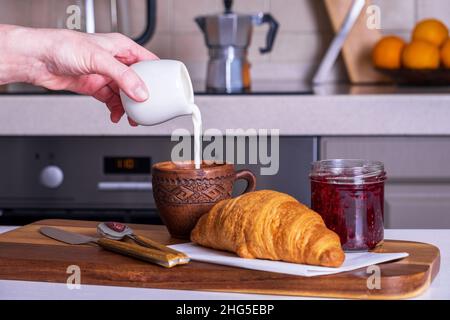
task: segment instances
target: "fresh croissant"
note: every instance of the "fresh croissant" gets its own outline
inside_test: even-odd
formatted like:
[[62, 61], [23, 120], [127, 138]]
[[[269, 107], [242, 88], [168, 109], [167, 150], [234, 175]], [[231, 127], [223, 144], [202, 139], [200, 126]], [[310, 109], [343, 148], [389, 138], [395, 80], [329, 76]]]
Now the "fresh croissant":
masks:
[[234, 252], [244, 258], [257, 258], [331, 267], [339, 267], [343, 262], [345, 257], [338, 235], [326, 227], [320, 215], [310, 209], [287, 194], [268, 190], [263, 190], [244, 194], [236, 198], [220, 201], [206, 214], [202, 216], [191, 233], [191, 240], [203, 246]]

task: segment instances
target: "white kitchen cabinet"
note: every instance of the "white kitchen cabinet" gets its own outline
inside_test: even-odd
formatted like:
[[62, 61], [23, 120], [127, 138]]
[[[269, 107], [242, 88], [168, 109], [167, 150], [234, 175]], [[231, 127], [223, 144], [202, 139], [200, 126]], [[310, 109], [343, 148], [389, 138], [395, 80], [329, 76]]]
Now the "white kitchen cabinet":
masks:
[[360, 158], [384, 161], [388, 177], [385, 193], [385, 226], [389, 228], [450, 228], [450, 137], [325, 137], [320, 140], [320, 159], [341, 158]]

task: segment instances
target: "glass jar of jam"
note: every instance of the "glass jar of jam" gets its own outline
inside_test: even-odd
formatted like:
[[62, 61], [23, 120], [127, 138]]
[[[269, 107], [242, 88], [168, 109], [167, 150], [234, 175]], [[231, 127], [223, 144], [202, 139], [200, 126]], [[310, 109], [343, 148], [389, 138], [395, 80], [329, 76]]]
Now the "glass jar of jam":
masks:
[[347, 251], [364, 251], [372, 249], [381, 244], [384, 238], [384, 182], [386, 178], [383, 162], [354, 159], [335, 159], [313, 162], [310, 176], [311, 184], [311, 199], [312, 209], [321, 215], [328, 228], [334, 231], [339, 235], [343, 249]]

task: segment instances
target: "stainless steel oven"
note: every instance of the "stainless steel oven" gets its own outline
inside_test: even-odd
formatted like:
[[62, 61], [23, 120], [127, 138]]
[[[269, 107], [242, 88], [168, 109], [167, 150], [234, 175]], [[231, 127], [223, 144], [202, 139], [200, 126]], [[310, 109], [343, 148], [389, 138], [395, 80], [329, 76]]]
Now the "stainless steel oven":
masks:
[[[0, 137], [0, 224], [15, 222], [20, 223], [50, 217], [55, 218], [92, 219], [100, 220], [113, 219], [131, 222], [158, 222], [158, 216], [152, 195], [150, 169], [152, 164], [169, 159], [174, 142], [168, 137]], [[237, 168], [249, 168], [258, 176], [257, 189], [274, 189], [289, 193], [305, 203], [309, 203], [309, 186], [308, 175], [310, 163], [317, 157], [316, 138], [288, 137], [280, 137], [279, 171], [276, 175], [268, 176], [260, 174], [260, 165], [237, 165]], [[238, 183], [234, 191], [238, 193], [245, 187], [243, 183]]]

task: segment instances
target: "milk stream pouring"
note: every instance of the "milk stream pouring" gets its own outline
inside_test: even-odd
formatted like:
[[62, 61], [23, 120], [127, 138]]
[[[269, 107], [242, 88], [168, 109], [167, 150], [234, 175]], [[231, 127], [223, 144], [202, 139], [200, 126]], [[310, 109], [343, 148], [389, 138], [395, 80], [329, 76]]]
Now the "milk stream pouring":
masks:
[[195, 168], [199, 170], [201, 162], [202, 120], [200, 111], [194, 102], [194, 95], [192, 85], [189, 74], [185, 66], [182, 62], [174, 60], [149, 60], [139, 62], [131, 66], [145, 83], [149, 91], [149, 99], [144, 102], [137, 102], [128, 97], [124, 92], [120, 91], [121, 100], [127, 115], [137, 123], [141, 125], [150, 126], [159, 124], [180, 116], [191, 115], [194, 129], [194, 158]]
[[200, 169], [201, 161], [202, 146], [201, 141], [202, 143], [202, 122], [201, 113], [198, 107], [195, 104], [191, 106], [193, 110], [192, 117], [194, 132], [194, 159], [195, 167], [196, 169]]

